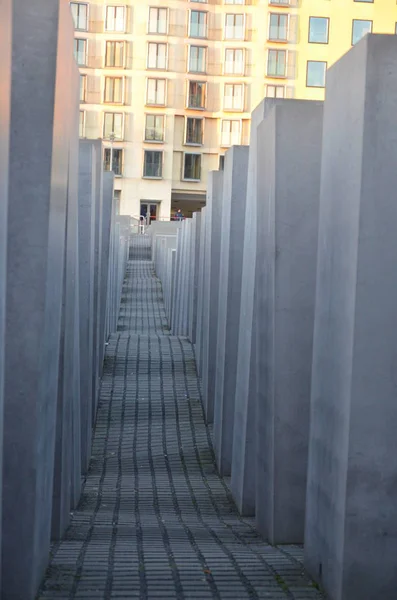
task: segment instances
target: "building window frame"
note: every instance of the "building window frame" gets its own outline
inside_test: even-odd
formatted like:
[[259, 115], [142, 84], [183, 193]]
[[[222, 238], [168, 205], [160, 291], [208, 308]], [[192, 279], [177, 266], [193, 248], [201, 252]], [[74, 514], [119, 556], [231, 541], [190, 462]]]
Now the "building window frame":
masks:
[[[192, 9], [190, 9], [188, 13], [188, 37], [194, 39], [208, 39], [208, 25], [209, 15], [208, 11]], [[204, 15], [205, 22], [204, 25], [204, 35], [199, 35], [199, 31], [196, 36], [192, 32], [192, 13], [196, 13], [200, 15]], [[196, 23], [198, 28], [202, 23]]]
[[[150, 35], [168, 35], [169, 27], [169, 10], [167, 7], [159, 6], [149, 6], [148, 11], [147, 34]], [[157, 11], [157, 18], [152, 21], [151, 15], [152, 11]], [[159, 31], [159, 24], [165, 22], [165, 26], [164, 31]], [[165, 15], [165, 19], [159, 19], [159, 14], [164, 11]], [[155, 22], [156, 24], [155, 30], [151, 30], [151, 23]]]
[[[155, 42], [149, 41], [147, 44], [147, 61], [146, 66], [147, 70], [156, 71], [166, 71], [168, 68], [168, 44], [165, 42]], [[156, 46], [156, 66], [150, 66], [149, 62], [150, 60], [150, 46]], [[158, 66], [160, 54], [159, 49], [160, 45], [165, 47], [164, 62], [164, 66]]]
[[[367, 19], [353, 19], [352, 22], [352, 28], [351, 45], [353, 46], [359, 42], [364, 37], [369, 33], [372, 33], [373, 29], [373, 20]], [[360, 22], [363, 23], [369, 23], [370, 25], [370, 31], [368, 31], [363, 35], [355, 41], [354, 40], [354, 34], [355, 24]]]
[[[104, 152], [103, 167], [105, 171], [114, 173], [115, 177], [122, 177], [124, 170], [124, 150], [123, 148], [104, 146]], [[118, 161], [115, 157], [119, 157]]]
[[[221, 119], [220, 147], [225, 148], [230, 147], [236, 145], [241, 145], [242, 127], [242, 119]], [[224, 124], [229, 123], [229, 131], [227, 132], [229, 137], [229, 141], [224, 141], [223, 137], [224, 131]], [[232, 131], [233, 127], [233, 124], [238, 124], [237, 142], [234, 141], [233, 136], [235, 132]]]
[[[273, 48], [269, 48], [268, 50], [266, 70], [266, 76], [272, 78], [283, 79], [287, 79], [288, 55], [288, 51], [284, 49]], [[270, 60], [272, 53], [276, 53], [276, 59], [275, 63], [276, 67], [275, 72], [270, 72], [269, 69], [270, 64]], [[284, 64], [283, 73], [278, 73], [278, 55], [284, 56]]]
[[[154, 179], [159, 180], [163, 178], [164, 154], [163, 150], [144, 149], [143, 162], [142, 178], [147, 179]], [[148, 165], [147, 158], [150, 154], [159, 155], [160, 160], [158, 163], [159, 171], [159, 175], [147, 174], [146, 172], [146, 168]], [[152, 165], [156, 166], [153, 160]]]
[[[165, 107], [167, 103], [167, 79], [163, 78], [152, 77], [148, 77], [146, 80], [146, 100], [145, 104], [146, 106], [150, 106]], [[156, 96], [156, 98], [159, 93], [158, 88], [158, 82], [162, 81], [163, 83], [164, 81], [164, 102], [160, 103], [155, 103], [149, 102], [148, 98], [149, 88], [149, 82], [151, 81], [155, 81], [156, 83], [156, 88], [155, 92]]]
[[86, 103], [87, 93], [87, 75], [85, 74], [80, 73], [79, 84], [79, 91], [80, 103]]
[[[202, 111], [206, 109], [207, 91], [207, 81], [187, 80], [187, 89], [186, 108], [193, 110], [198, 110]], [[203, 86], [203, 91], [202, 89], [201, 97], [203, 101], [201, 106], [196, 106], [190, 102], [191, 98], [199, 97], [199, 93], [191, 94], [190, 89], [192, 83], [197, 85]]]
[[[76, 62], [79, 67], [85, 67], [87, 66], [88, 54], [88, 40], [85, 38], [74, 37], [74, 54]], [[83, 49], [84, 47], [83, 53], [78, 47], [80, 42], [84, 43], [83, 44]], [[80, 62], [79, 57], [82, 53], [84, 62]]]
[[[105, 14], [104, 21], [104, 29], [105, 33], [109, 32], [117, 34], [118, 33], [126, 33], [127, 27], [126, 25], [127, 21], [127, 6], [123, 4], [109, 4], [104, 7]], [[121, 10], [122, 8], [123, 15], [122, 22], [122, 26], [117, 27], [117, 22], [119, 18], [117, 15], [118, 9]], [[108, 12], [114, 8], [114, 14], [111, 19], [114, 23], [114, 28], [109, 27], [109, 20], [110, 20]]]
[[[102, 129], [103, 133], [103, 140], [109, 140], [113, 132], [114, 135], [114, 141], [124, 141], [124, 135], [125, 115], [123, 112], [111, 111], [104, 111], [103, 116], [103, 125]], [[115, 118], [117, 117], [121, 117], [120, 135], [116, 135], [117, 128], [114, 126]], [[106, 128], [108, 115], [112, 118], [113, 122], [111, 130], [107, 135]]]
[[[223, 110], [226, 112], [244, 112], [245, 102], [245, 87], [244, 83], [240, 82], [225, 82], [224, 86], [223, 103]], [[226, 98], [230, 97], [226, 93], [228, 86], [233, 88], [233, 94], [230, 95], [231, 98], [233, 98], [232, 106], [227, 106]], [[241, 98], [241, 107], [234, 107], [234, 98]], [[234, 92], [234, 88], [238, 88], [236, 87], [241, 87], [241, 95], [235, 94]]]
[[[287, 13], [280, 13], [270, 12], [268, 22], [268, 41], [275, 43], [288, 43], [289, 32], [290, 20], [290, 15]], [[272, 37], [272, 27], [274, 27], [271, 22], [273, 17], [275, 17], [278, 19], [277, 30], [277, 37]], [[280, 25], [280, 20], [286, 21], [285, 30], [285, 37], [279, 37]]]
[[[228, 75], [244, 76], [245, 74], [246, 57], [245, 48], [225, 48], [223, 71], [224, 75]], [[228, 70], [227, 67], [228, 64], [237, 65], [241, 64], [235, 60], [235, 53], [241, 52], [242, 56], [241, 65], [241, 70], [235, 70], [235, 68], [232, 70]], [[227, 55], [229, 52], [233, 52], [233, 60], [228, 62]]]
[[[286, 86], [284, 85], [270, 84], [266, 84], [266, 98], [282, 99], [286, 98]], [[273, 96], [271, 93], [269, 96], [269, 88], [274, 88], [274, 92]], [[282, 90], [282, 95], [278, 95], [277, 92], [278, 90]]]
[[86, 129], [86, 111], [84, 110], [80, 110], [79, 113], [79, 139], [83, 139], [87, 136], [85, 135]]
[[[316, 44], [325, 45], [329, 44], [330, 24], [330, 19], [331, 18], [327, 17], [309, 16], [308, 40], [308, 43], [312, 44]], [[323, 20], [327, 22], [326, 39], [326, 41], [313, 41], [311, 38], [311, 23], [313, 19]]]
[[[154, 144], [163, 144], [165, 141], [165, 123], [166, 117], [164, 114], [146, 113], [145, 116], [145, 121], [144, 142]], [[156, 119], [161, 119], [161, 126], [159, 129], [161, 132], [161, 136], [156, 138], [156, 133], [158, 130], [156, 123]], [[154, 131], [155, 133], [154, 137], [150, 138], [147, 134], [150, 129]], [[148, 119], [152, 118], [155, 120], [153, 125], [151, 126], [148, 125]]]
[[[126, 42], [123, 40], [106, 40], [105, 43], [104, 64], [104, 68], [115, 69], [125, 69], [126, 61]], [[122, 45], [122, 65], [111, 65], [107, 64], [108, 62], [108, 46], [111, 44], [119, 45], [118, 44]], [[116, 56], [116, 53], [113, 54]]]
[[[243, 13], [226, 13], [224, 21], [224, 40], [230, 41], [233, 40], [240, 41], [244, 41], [246, 37], [246, 15]], [[236, 31], [238, 26], [236, 24], [236, 19], [242, 16], [242, 29], [241, 33], [242, 33], [241, 37], [236, 35]], [[234, 21], [233, 25], [227, 25], [228, 17], [232, 17]], [[229, 37], [228, 30], [229, 32], [231, 27], [232, 33]]]
[[[70, 2], [70, 5], [73, 19], [74, 23], [74, 27], [76, 31], [88, 31], [89, 19], [89, 4], [84, 2]], [[85, 7], [86, 12], [85, 17], [85, 27], [80, 27], [79, 24], [79, 13], [80, 7]], [[74, 7], [78, 8], [77, 9], [76, 19], [73, 13], [73, 7]]]
[[[182, 175], [182, 181], [191, 182], [200, 182], [202, 174], [202, 154], [193, 152], [184, 152], [183, 156], [183, 160], [182, 167], [183, 168]], [[198, 177], [186, 177], [187, 161], [187, 156], [192, 157], [198, 157], [198, 166], [193, 166], [193, 171], [198, 168]], [[197, 173], [193, 173], [193, 175], [197, 174]]]
[[[104, 87], [103, 100], [104, 104], [115, 104], [120, 105], [124, 104], [125, 84], [125, 77], [119, 76], [114, 76], [106, 75], [104, 78]], [[118, 100], [106, 100], [107, 84], [108, 79], [109, 80], [120, 80], [121, 82], [121, 97], [120, 101]], [[113, 98], [115, 96], [114, 92], [113, 94]]]
[[[311, 88], [324, 89], [326, 84], [327, 61], [309, 60], [307, 61], [306, 70], [306, 87]], [[324, 74], [324, 80], [323, 84], [319, 85], [315, 85], [311, 84], [309, 86], [309, 65], [312, 64], [320, 64], [325, 65]]]
[[[204, 137], [205, 120], [203, 117], [189, 116], [185, 116], [185, 127], [184, 144], [190, 146], [194, 146], [199, 147], [203, 145]], [[189, 121], [200, 122], [200, 129], [198, 137], [199, 141], [189, 141], [188, 137], [189, 131]], [[193, 132], [193, 134], [195, 133], [197, 132]]]
[[[199, 45], [191, 44], [193, 45], [189, 45], [188, 52], [188, 73], [206, 74], [207, 70], [208, 51], [208, 47]], [[198, 70], [194, 69], [191, 67], [192, 55], [192, 49], [203, 50], [204, 54], [203, 65], [203, 70]], [[198, 63], [198, 56], [196, 60], [197, 62], [197, 66], [199, 66]]]

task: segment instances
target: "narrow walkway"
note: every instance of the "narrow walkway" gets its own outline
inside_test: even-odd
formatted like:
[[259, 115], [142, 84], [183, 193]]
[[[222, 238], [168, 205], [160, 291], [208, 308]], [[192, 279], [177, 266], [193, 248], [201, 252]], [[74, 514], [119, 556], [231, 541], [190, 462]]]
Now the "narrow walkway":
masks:
[[[226, 485], [216, 472], [210, 434], [204, 423], [193, 347], [187, 340], [170, 336], [163, 307], [161, 286], [154, 274], [152, 262], [142, 260], [130, 260], [125, 283], [118, 332], [112, 336], [108, 347], [91, 463], [80, 504], [64, 540], [54, 547], [44, 586], [38, 596], [40, 600], [108, 599], [129, 600], [205, 599], [236, 600], [265, 598], [275, 600], [287, 599], [310, 600], [323, 598], [303, 572], [301, 547], [271, 548], [256, 534], [253, 520], [239, 518]], [[148, 258], [144, 239], [135, 241], [135, 247], [130, 257]]]

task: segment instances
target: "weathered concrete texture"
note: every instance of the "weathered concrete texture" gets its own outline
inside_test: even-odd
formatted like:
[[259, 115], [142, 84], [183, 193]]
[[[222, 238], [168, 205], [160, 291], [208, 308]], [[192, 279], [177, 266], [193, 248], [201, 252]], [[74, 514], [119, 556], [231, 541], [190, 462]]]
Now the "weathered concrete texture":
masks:
[[397, 280], [396, 271], [397, 241], [397, 205], [394, 198], [397, 185], [397, 137], [394, 123], [397, 107], [397, 39], [393, 36], [375, 36], [369, 35], [328, 71], [324, 118], [316, 308], [314, 336], [311, 419], [305, 541], [306, 564], [315, 578], [322, 583], [331, 600], [395, 598], [397, 586], [396, 552], [397, 494], [396, 469], [397, 441], [397, 405], [395, 375], [395, 358], [397, 354]]
[[[12, 9], [11, 0], [5, 0], [2, 4], [2, 10], [0, 24], [0, 79], [2, 83], [0, 119], [0, 545], [1, 543], [1, 513], [3, 454], [3, 418], [4, 396], [4, 368], [5, 346], [5, 305], [6, 295], [5, 291], [6, 281], [6, 267], [8, 214], [9, 150], [11, 82], [12, 26]], [[0, 590], [1, 588], [1, 564], [0, 566]]]
[[256, 461], [256, 520], [259, 531], [273, 544], [290, 543], [303, 543], [309, 430], [310, 394], [316, 275], [323, 105], [319, 102], [291, 100], [280, 105], [275, 105], [257, 129], [257, 148], [262, 167], [258, 170], [257, 239], [258, 256], [256, 281], [257, 289], [257, 313], [256, 330], [258, 334], [257, 356]]
[[84, 474], [88, 467], [90, 455], [92, 433], [93, 381], [93, 346], [94, 310], [94, 250], [95, 228], [96, 174], [97, 162], [95, 158], [96, 148], [91, 142], [81, 141], [79, 152], [79, 264], [80, 322], [81, 398], [81, 450], [82, 470]]
[[217, 342], [218, 321], [219, 279], [220, 253], [221, 222], [223, 183], [223, 171], [212, 171], [209, 175], [208, 183], [206, 217], [206, 251], [204, 273], [203, 300], [203, 324], [202, 389], [204, 410], [207, 423], [213, 423], [214, 417], [215, 383], [216, 368], [215, 367]]
[[206, 251], [206, 210], [205, 206], [201, 211], [200, 237], [199, 242], [199, 255], [198, 278], [197, 303], [196, 330], [195, 352], [196, 354], [196, 367], [199, 375], [202, 376], [203, 346], [203, 329], [204, 315], [203, 311], [204, 295], [204, 282]]
[[51, 534], [53, 539], [60, 539], [70, 522], [71, 497], [76, 502], [80, 494], [80, 481], [81, 447], [80, 436], [72, 434], [80, 431], [80, 376], [78, 282], [79, 275], [78, 256], [78, 187], [76, 177], [78, 158], [78, 110], [79, 76], [75, 68], [69, 76], [70, 98], [69, 118], [70, 122], [70, 137], [67, 198], [63, 266], [63, 290], [60, 345], [56, 431]]
[[243, 253], [243, 243], [245, 224], [245, 207], [247, 183], [249, 147], [236, 146], [227, 151], [225, 159], [221, 227], [220, 265], [219, 272], [219, 293], [217, 345], [215, 366], [216, 370], [214, 420], [214, 444], [217, 462], [221, 475], [230, 475], [231, 471], [235, 406], [235, 397], [241, 293]]
[[107, 295], [109, 280], [110, 256], [110, 248], [112, 221], [113, 216], [112, 213], [114, 205], [113, 199], [114, 179], [114, 174], [111, 172], [105, 172], [103, 175], [103, 191], [102, 214], [102, 225], [101, 260], [100, 316], [99, 327], [99, 375], [102, 376], [102, 371], [105, 352], [105, 343], [107, 339], [106, 328], [106, 314], [109, 301]]
[[200, 253], [201, 218], [201, 213], [194, 213], [193, 215], [191, 245], [191, 278], [189, 283], [191, 290], [189, 313], [189, 338], [193, 345], [196, 343], [197, 335], [197, 322], [198, 300], [199, 278], [199, 271], [200, 267], [199, 263]]
[[[61, 330], [66, 216], [67, 210], [70, 142], [75, 115], [71, 113], [73, 86], [69, 83], [78, 75], [73, 56], [74, 29], [68, 3], [54, 0], [13, 0], [13, 49], [10, 140], [9, 192], [7, 244], [5, 389], [3, 467], [2, 597], [26, 600], [34, 597], [47, 563], [50, 539]], [[29, 97], [29, 110], [26, 102]]]

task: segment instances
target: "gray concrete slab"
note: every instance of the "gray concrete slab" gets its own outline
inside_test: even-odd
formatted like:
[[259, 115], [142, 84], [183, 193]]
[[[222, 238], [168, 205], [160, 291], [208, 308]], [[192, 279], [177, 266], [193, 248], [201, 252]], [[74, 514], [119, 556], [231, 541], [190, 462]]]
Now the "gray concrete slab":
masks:
[[97, 162], [95, 158], [96, 148], [90, 141], [81, 141], [79, 148], [79, 262], [80, 326], [81, 404], [81, 457], [83, 474], [87, 471], [89, 462], [92, 437], [93, 403], [93, 339], [94, 317], [94, 286], [95, 220], [96, 180], [96, 168]]
[[114, 176], [113, 172], [105, 172], [103, 175], [103, 195], [102, 218], [102, 232], [101, 255], [101, 273], [100, 306], [99, 339], [99, 375], [102, 376], [103, 366], [105, 351], [106, 314], [108, 299], [109, 270], [110, 260], [110, 244], [112, 221], [112, 217], [114, 190]]
[[46, 0], [13, 0], [13, 51], [10, 141], [9, 192], [7, 244], [5, 388], [3, 466], [2, 597], [25, 600], [34, 597], [47, 564], [50, 540], [59, 361], [65, 232], [69, 171], [68, 167], [71, 131], [71, 77], [78, 73], [73, 57], [74, 29], [68, 4], [62, 1]]
[[243, 515], [252, 516], [255, 512], [255, 477], [256, 441], [255, 436], [257, 380], [256, 357], [257, 348], [256, 329], [256, 321], [262, 317], [257, 315], [256, 297], [257, 239], [257, 175], [260, 169], [261, 161], [257, 154], [257, 128], [267, 113], [276, 104], [287, 101], [281, 100], [264, 99], [252, 113], [247, 189], [243, 259], [243, 265], [240, 320], [239, 327], [238, 360], [236, 383], [235, 417], [234, 421], [231, 490], [239, 510]]
[[247, 184], [249, 147], [235, 146], [226, 152], [225, 161], [222, 206], [220, 251], [218, 319], [217, 343], [215, 365], [216, 370], [215, 377], [214, 444], [218, 468], [222, 476], [229, 476], [231, 473], [235, 403], [236, 378], [237, 366], [243, 255], [243, 244], [245, 225], [245, 208]]
[[[11, 0], [5, 0], [2, 5], [2, 15], [0, 25], [0, 79], [2, 83], [2, 109], [0, 113], [0, 500], [2, 496], [3, 443], [3, 418], [4, 396], [4, 372], [5, 350], [5, 312], [6, 290], [7, 245], [8, 212], [9, 190], [9, 143], [11, 112], [11, 76], [12, 42], [12, 7]], [[0, 545], [1, 541], [1, 499], [0, 501]], [[1, 566], [0, 568], [0, 590], [1, 588]]]
[[258, 319], [256, 325], [258, 336], [257, 356], [258, 378], [256, 417], [256, 521], [259, 531], [273, 544], [303, 543], [308, 452], [312, 350], [316, 277], [323, 107], [321, 102], [291, 100], [273, 108], [257, 129], [258, 154], [261, 158], [261, 168], [258, 172], [258, 194], [257, 217], [260, 245], [257, 278]]
[[203, 341], [203, 323], [204, 315], [203, 311], [204, 293], [204, 278], [205, 270], [206, 248], [206, 208], [204, 207], [201, 211], [200, 240], [199, 255], [198, 278], [197, 305], [196, 330], [196, 338], [195, 347], [197, 371], [200, 376], [202, 375]]
[[201, 213], [193, 213], [193, 220], [192, 245], [191, 251], [192, 253], [192, 258], [191, 287], [191, 291], [189, 313], [189, 338], [192, 344], [196, 344], [197, 336], [197, 322], [199, 283], [199, 270], [200, 246], [201, 224]]
[[219, 278], [220, 258], [220, 242], [223, 184], [223, 171], [213, 171], [209, 173], [207, 196], [206, 229], [206, 254], [204, 276], [203, 317], [203, 336], [202, 383], [203, 405], [207, 423], [213, 423], [214, 417], [215, 385], [215, 368], [217, 341], [218, 321]]
[[328, 71], [324, 119], [316, 308], [314, 338], [309, 460], [305, 540], [306, 564], [315, 579], [321, 582], [331, 600], [384, 598], [390, 600], [396, 596], [397, 583], [396, 554], [397, 493], [396, 474], [397, 437], [397, 405], [395, 375], [395, 358], [397, 354], [397, 282], [395, 258], [397, 254], [397, 206], [395, 199], [397, 184], [397, 136], [394, 124], [397, 107], [397, 37], [368, 35]]

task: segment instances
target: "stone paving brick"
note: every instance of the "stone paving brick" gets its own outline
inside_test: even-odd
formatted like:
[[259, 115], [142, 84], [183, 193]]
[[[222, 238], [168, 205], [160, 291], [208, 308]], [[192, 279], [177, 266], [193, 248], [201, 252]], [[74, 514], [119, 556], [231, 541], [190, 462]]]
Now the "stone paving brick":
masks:
[[284, 600], [318, 600], [323, 597], [310, 581], [302, 567], [302, 547], [272, 548], [257, 534], [253, 520], [239, 517], [226, 482], [220, 478], [216, 470], [210, 430], [204, 423], [199, 380], [197, 376], [194, 349], [187, 339], [170, 336], [163, 306], [161, 285], [155, 277], [146, 235], [133, 243], [124, 286], [118, 332], [111, 337], [107, 350], [90, 466], [83, 488], [81, 500], [64, 539], [53, 546], [46, 576], [37, 600], [130, 600], [205, 599], [234, 600], [257, 599]]

